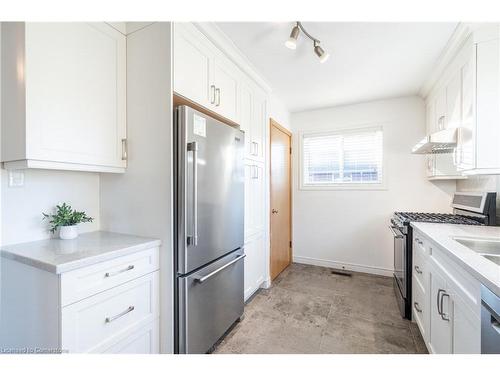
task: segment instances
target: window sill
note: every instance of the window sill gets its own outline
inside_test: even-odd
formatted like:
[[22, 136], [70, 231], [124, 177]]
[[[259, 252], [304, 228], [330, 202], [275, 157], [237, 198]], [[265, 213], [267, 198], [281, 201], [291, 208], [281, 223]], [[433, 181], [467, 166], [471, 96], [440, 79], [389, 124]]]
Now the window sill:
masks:
[[301, 185], [298, 190], [309, 191], [320, 191], [335, 190], [370, 191], [381, 191], [388, 190], [386, 184], [382, 183], [376, 184], [345, 184], [339, 185], [341, 184], [335, 185]]

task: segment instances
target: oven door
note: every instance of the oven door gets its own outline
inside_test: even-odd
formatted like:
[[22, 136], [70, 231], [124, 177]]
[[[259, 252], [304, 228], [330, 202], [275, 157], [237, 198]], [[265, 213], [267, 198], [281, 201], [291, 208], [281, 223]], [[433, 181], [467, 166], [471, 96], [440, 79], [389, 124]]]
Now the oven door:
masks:
[[406, 235], [396, 226], [391, 225], [390, 229], [393, 235], [394, 249], [394, 276], [400, 290], [402, 297], [406, 299], [407, 295], [407, 286], [406, 263]]

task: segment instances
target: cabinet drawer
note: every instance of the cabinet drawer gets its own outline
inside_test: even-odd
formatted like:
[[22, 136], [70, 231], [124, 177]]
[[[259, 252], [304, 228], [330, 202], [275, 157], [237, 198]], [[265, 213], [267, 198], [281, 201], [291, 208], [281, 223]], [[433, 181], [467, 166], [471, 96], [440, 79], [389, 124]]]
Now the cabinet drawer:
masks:
[[61, 274], [61, 305], [65, 306], [121, 284], [159, 269], [159, 248], [156, 247], [103, 262]]
[[426, 294], [419, 283], [414, 276], [412, 286], [413, 301], [412, 302], [412, 313], [413, 319], [417, 324], [421, 332], [423, 338], [425, 342], [427, 342], [428, 336], [428, 327], [429, 319], [428, 304], [426, 300]]
[[101, 353], [118, 354], [159, 354], [159, 319], [156, 319], [155, 321], [135, 330], [126, 337], [104, 349]]
[[62, 348], [72, 353], [93, 352], [100, 352], [106, 347], [127, 337], [133, 331], [158, 318], [159, 314], [159, 294], [158, 290], [159, 282], [158, 272], [152, 273], [63, 308], [61, 324], [62, 332]]
[[429, 247], [428, 243], [419, 232], [414, 232], [413, 247], [414, 253], [418, 253], [422, 255], [424, 257], [428, 256], [428, 247]]
[[414, 252], [413, 257], [413, 265], [412, 274], [414, 278], [419, 282], [420, 286], [423, 290], [424, 294], [427, 290], [428, 285], [427, 278], [427, 264], [424, 257], [420, 254], [418, 252]]

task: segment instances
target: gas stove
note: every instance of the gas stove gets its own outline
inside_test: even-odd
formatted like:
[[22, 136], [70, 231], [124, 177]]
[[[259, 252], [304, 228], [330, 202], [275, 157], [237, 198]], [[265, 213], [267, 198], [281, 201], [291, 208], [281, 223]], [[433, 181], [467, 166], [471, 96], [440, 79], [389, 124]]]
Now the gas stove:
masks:
[[452, 224], [475, 225], [485, 225], [484, 221], [479, 217], [470, 217], [463, 215], [452, 214], [432, 213], [410, 212], [395, 212], [394, 215], [395, 219], [404, 225], [408, 225], [412, 222], [420, 222], [439, 223]]
[[496, 225], [496, 193], [457, 193], [454, 194], [452, 202], [453, 214], [410, 212], [395, 212], [391, 219], [391, 223], [389, 228], [393, 236], [394, 248], [394, 286], [395, 292], [402, 316], [411, 320], [412, 269], [412, 253], [413, 239], [411, 222], [420, 222], [471, 225]]

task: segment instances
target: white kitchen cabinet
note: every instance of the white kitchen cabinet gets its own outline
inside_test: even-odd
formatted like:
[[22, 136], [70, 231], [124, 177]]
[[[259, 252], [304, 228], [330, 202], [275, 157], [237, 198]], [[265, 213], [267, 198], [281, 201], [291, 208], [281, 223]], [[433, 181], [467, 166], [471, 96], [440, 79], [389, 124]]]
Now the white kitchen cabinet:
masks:
[[435, 111], [436, 116], [434, 120], [434, 125], [431, 127], [436, 131], [444, 130], [446, 128], [447, 114], [447, 92], [446, 87], [442, 87], [437, 93], [435, 101]]
[[431, 352], [437, 354], [452, 354], [452, 320], [453, 319], [449, 293], [447, 291], [447, 283], [441, 272], [435, 267], [431, 267], [429, 278], [429, 294], [430, 316], [430, 335], [429, 344]]
[[[159, 327], [160, 305], [159, 278], [159, 252], [158, 241], [113, 234], [95, 234], [89, 233], [69, 244], [49, 240], [30, 243], [33, 259], [26, 257], [18, 260], [3, 258], [1, 264], [2, 285], [6, 291], [1, 295], [0, 334], [0, 349], [13, 348], [26, 348], [35, 350], [76, 353], [159, 353]], [[65, 246], [77, 253], [79, 246], [91, 255], [54, 266], [50, 261], [41, 264], [39, 259], [56, 247], [58, 253], [49, 259], [66, 259]], [[114, 243], [114, 251], [125, 255], [114, 254], [108, 250], [99, 250], [107, 243]], [[93, 257], [102, 257], [106, 260], [91, 264]], [[120, 236], [124, 238], [124, 249], [118, 246]], [[126, 253], [135, 246], [136, 252]], [[20, 250], [6, 250], [13, 254]], [[57, 267], [71, 267], [66, 270]]]
[[245, 252], [246, 256], [245, 261], [244, 284], [244, 297], [245, 301], [253, 295], [261, 286], [264, 281], [265, 281], [266, 267], [265, 236], [263, 233], [259, 233], [247, 239], [245, 245]]
[[6, 169], [29, 168], [80, 170], [104, 172], [125, 172], [126, 162], [126, 37], [116, 29], [104, 23], [18, 23], [2, 23], [2, 160]]
[[445, 251], [424, 236], [418, 230], [414, 230], [413, 256], [412, 299], [412, 308], [413, 320], [417, 323], [426, 344], [430, 352], [438, 354], [462, 353], [466, 354], [480, 353], [480, 303], [480, 283], [466, 272], [462, 268], [446, 255]]
[[444, 125], [444, 129], [457, 128], [461, 125], [462, 117], [462, 91], [461, 93], [462, 85], [462, 73], [461, 69], [456, 69], [453, 73], [446, 87], [446, 111]]
[[174, 67], [174, 78], [173, 83], [174, 91], [207, 108], [212, 108], [215, 102], [215, 86], [212, 86], [212, 74], [214, 58], [214, 51], [207, 38], [190, 24], [182, 23], [175, 23], [173, 63]]
[[264, 230], [265, 217], [265, 193], [264, 170], [264, 165], [247, 159], [245, 163], [245, 238], [249, 238]]
[[191, 23], [174, 23], [174, 80], [174, 91], [178, 94], [236, 123], [239, 119], [239, 86], [243, 73], [200, 31]]
[[464, 48], [468, 49], [470, 55], [468, 63], [462, 72], [463, 80], [463, 122], [459, 132], [457, 149], [458, 167], [465, 174], [471, 175], [480, 174], [500, 174], [500, 130], [500, 25], [490, 25], [474, 32], [470, 41]]
[[239, 87], [242, 75], [236, 66], [220, 53], [214, 58], [213, 71], [213, 85], [215, 88], [214, 99], [216, 108], [216, 112], [224, 117], [237, 122], [239, 119], [239, 96], [240, 94]]

